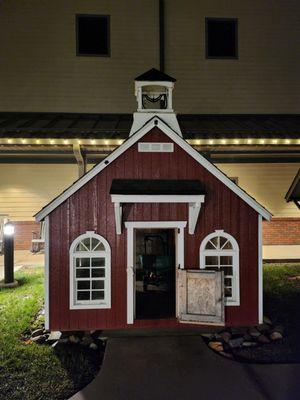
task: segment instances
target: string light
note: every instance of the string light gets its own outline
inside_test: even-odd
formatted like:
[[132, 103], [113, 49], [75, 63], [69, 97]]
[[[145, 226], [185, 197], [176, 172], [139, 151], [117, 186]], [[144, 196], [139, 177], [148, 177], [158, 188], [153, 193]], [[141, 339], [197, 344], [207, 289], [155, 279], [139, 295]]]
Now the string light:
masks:
[[22, 143], [25, 144], [27, 142], [26, 139], [22, 139]]
[[252, 139], [248, 139], [247, 142], [247, 144], [252, 144]]
[[234, 142], [235, 144], [239, 144], [239, 140], [237, 139], [235, 139]]
[[70, 143], [69, 142], [68, 140], [64, 140], [64, 144], [66, 145]]
[[55, 143], [53, 139], [51, 139], [50, 142], [50, 144], [54, 144]]
[[264, 139], [260, 139], [260, 143], [263, 144], [265, 143], [265, 140]]
[[222, 144], [226, 144], [226, 140], [224, 139], [221, 140]]
[[286, 139], [285, 142], [286, 144], [290, 144], [291, 141], [288, 139]]
[[104, 144], [107, 145], [109, 144], [109, 141], [107, 140], [105, 140]]
[[273, 144], [277, 144], [278, 142], [278, 140], [277, 139], [273, 139], [272, 142]]
[[8, 139], [7, 141], [9, 144], [12, 143], [12, 139]]
[[81, 140], [78, 139], [77, 142], [79, 144], [81, 144]]
[[209, 140], [209, 144], [211, 145], [215, 142], [213, 140]]
[[120, 146], [123, 142], [123, 140], [119, 140], [118, 143]]
[[91, 141], [91, 144], [95, 144], [96, 142], [96, 140], [95, 139], [91, 139], [90, 143]]
[[38, 138], [36, 141], [37, 144], [40, 144], [40, 140]]

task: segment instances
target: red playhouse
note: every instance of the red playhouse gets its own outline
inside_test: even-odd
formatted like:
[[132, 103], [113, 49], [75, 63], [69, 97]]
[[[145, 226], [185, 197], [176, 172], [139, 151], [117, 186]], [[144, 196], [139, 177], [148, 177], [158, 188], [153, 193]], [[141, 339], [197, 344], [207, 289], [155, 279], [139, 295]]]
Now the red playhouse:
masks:
[[262, 219], [270, 220], [270, 213], [183, 139], [172, 105], [172, 95], [175, 79], [159, 71], [153, 69], [135, 79], [135, 92], [138, 104], [129, 136], [122, 144], [60, 195], [43, 208], [36, 216], [37, 221], [44, 221], [45, 242], [46, 297], [45, 304], [46, 326], [52, 330], [84, 330], [145, 327], [183, 327], [189, 324], [208, 324], [232, 326], [261, 324], [263, 317], [262, 280]]

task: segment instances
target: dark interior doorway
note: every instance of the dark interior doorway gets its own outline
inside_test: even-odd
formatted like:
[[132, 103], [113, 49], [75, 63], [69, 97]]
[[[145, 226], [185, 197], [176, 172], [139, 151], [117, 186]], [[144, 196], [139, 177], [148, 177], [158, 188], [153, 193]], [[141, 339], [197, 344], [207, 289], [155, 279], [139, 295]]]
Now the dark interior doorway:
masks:
[[135, 284], [136, 294], [136, 319], [149, 319], [168, 318], [175, 317], [175, 233], [174, 229], [138, 229], [135, 236], [136, 274], [136, 280]]

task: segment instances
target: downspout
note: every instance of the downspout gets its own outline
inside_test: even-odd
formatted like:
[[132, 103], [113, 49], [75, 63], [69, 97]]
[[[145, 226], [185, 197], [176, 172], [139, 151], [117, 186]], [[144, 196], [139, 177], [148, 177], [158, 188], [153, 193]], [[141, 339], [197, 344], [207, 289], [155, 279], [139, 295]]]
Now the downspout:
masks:
[[164, 73], [165, 65], [165, 27], [164, 23], [165, 23], [164, 13], [165, 9], [164, 4], [164, 0], [159, 0], [159, 57], [160, 71]]

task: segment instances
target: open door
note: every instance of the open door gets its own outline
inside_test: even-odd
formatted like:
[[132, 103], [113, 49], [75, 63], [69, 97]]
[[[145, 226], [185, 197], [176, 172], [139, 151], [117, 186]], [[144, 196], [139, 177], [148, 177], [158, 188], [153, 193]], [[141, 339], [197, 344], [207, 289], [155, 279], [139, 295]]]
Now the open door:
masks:
[[225, 320], [224, 313], [224, 300], [223, 277], [223, 271], [184, 270], [178, 269], [178, 317], [180, 322], [191, 323], [224, 325]]

